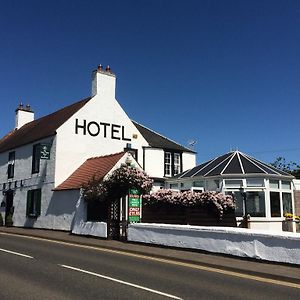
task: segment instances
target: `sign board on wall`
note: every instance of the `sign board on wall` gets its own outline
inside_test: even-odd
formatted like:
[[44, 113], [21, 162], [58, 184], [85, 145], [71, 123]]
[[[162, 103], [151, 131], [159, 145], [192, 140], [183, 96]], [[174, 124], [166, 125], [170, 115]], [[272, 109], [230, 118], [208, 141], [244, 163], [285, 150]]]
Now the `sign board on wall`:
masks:
[[50, 158], [50, 151], [51, 145], [49, 144], [41, 144], [40, 151], [40, 159], [45, 159], [49, 160]]
[[138, 190], [134, 189], [130, 189], [129, 191], [128, 200], [128, 221], [131, 222], [140, 222], [141, 218], [141, 197]]

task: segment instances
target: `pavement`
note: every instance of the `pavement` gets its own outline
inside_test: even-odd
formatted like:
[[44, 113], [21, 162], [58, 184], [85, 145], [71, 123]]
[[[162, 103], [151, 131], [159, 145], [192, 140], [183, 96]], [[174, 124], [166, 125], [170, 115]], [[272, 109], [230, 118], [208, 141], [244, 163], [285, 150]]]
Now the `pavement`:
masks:
[[240, 258], [229, 256], [185, 249], [180, 249], [135, 243], [123, 241], [111, 240], [88, 236], [82, 236], [70, 234], [69, 232], [52, 230], [12, 227], [0, 227], [0, 233], [7, 233], [24, 236], [38, 237], [39, 238], [64, 242], [108, 249], [148, 256], [194, 264], [209, 267], [246, 274], [283, 281], [291, 282], [300, 284], [300, 265], [282, 264], [251, 259]]

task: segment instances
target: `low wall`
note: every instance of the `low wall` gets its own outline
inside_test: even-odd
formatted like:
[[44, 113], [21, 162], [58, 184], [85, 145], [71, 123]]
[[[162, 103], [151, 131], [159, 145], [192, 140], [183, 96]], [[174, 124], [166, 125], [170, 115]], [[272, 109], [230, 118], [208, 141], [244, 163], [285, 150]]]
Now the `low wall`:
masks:
[[86, 219], [86, 209], [85, 205], [86, 205], [84, 200], [83, 197], [80, 197], [77, 202], [76, 206], [76, 210], [72, 225], [71, 226], [71, 231], [73, 234], [84, 235], [98, 236], [99, 237], [107, 238], [107, 223], [103, 222], [87, 222]]
[[215, 227], [210, 227], [183, 225], [151, 224], [147, 223], [139, 223], [134, 224], [130, 224], [128, 228], [128, 241], [184, 248], [197, 249], [212, 252], [265, 260], [279, 262], [295, 264], [300, 264], [300, 234], [289, 233], [285, 232], [277, 234], [265, 231], [257, 231], [241, 228]]

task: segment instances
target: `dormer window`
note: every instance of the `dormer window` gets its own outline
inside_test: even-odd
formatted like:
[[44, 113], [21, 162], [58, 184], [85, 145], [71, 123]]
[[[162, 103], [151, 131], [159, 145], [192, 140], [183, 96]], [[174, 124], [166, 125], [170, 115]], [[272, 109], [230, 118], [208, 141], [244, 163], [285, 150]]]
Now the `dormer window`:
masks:
[[14, 177], [14, 172], [15, 156], [15, 151], [11, 151], [13, 152], [9, 152], [8, 163], [8, 172], [7, 170], [8, 175], [8, 179]]

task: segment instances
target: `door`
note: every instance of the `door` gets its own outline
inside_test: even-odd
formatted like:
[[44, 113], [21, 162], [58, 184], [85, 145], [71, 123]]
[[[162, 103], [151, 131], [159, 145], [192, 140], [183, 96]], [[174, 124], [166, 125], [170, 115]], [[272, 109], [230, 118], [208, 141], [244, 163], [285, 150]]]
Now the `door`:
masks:
[[7, 191], [6, 194], [6, 200], [5, 217], [5, 225], [7, 226], [11, 226], [12, 224], [12, 216], [14, 211], [13, 202], [13, 191]]

